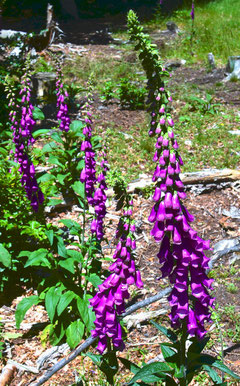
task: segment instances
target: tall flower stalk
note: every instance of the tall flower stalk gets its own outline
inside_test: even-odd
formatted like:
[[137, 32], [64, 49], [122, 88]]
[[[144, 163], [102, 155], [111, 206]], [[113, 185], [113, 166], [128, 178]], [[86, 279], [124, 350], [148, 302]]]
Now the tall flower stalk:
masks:
[[195, 32], [194, 28], [195, 12], [195, 7], [194, 0], [192, 2], [192, 6], [190, 14], [192, 22], [191, 23], [191, 30], [190, 43], [191, 51], [191, 55], [193, 55], [193, 40]]
[[100, 156], [102, 157], [100, 165], [100, 172], [97, 177], [97, 185], [95, 190], [93, 200], [94, 198], [94, 205], [95, 217], [92, 222], [91, 227], [91, 232], [96, 235], [97, 240], [102, 240], [104, 235], [103, 223], [106, 213], [106, 202], [107, 198], [105, 193], [107, 189], [106, 180], [106, 176], [108, 169], [107, 159], [106, 148], [104, 148]]
[[39, 205], [43, 203], [44, 199], [43, 193], [38, 185], [35, 175], [35, 167], [31, 160], [30, 148], [35, 142], [32, 133], [35, 123], [33, 116], [33, 106], [30, 102], [31, 94], [31, 85], [29, 63], [27, 59], [27, 62], [25, 72], [22, 78], [20, 94], [21, 98], [20, 106], [15, 100], [12, 95], [9, 102], [9, 106], [11, 109], [10, 114], [11, 128], [13, 132], [13, 142], [15, 146], [15, 152], [14, 159], [19, 165], [19, 172], [21, 176], [20, 181], [26, 192], [28, 198], [34, 211], [38, 213]]
[[92, 337], [99, 337], [97, 349], [101, 353], [107, 348], [108, 342], [108, 338], [110, 338], [115, 348], [119, 350], [124, 350], [124, 345], [122, 337], [122, 331], [118, 316], [122, 314], [125, 310], [125, 300], [129, 298], [129, 286], [133, 284], [140, 288], [141, 288], [143, 284], [141, 280], [140, 272], [136, 270], [133, 253], [136, 247], [134, 235], [135, 227], [131, 220], [132, 210], [132, 201], [129, 201], [119, 222], [116, 234], [118, 241], [113, 257], [115, 261], [109, 268], [111, 274], [102, 284], [98, 286], [99, 290], [90, 302], [96, 315], [96, 319], [94, 323], [96, 327], [92, 332]]
[[153, 197], [154, 204], [148, 220], [153, 224], [151, 234], [160, 246], [158, 256], [161, 266], [162, 277], [168, 277], [173, 285], [173, 289], [168, 299], [171, 306], [170, 316], [172, 327], [179, 328], [186, 326], [188, 335], [201, 338], [206, 334], [204, 323], [210, 321], [210, 309], [213, 305], [214, 299], [210, 296], [209, 291], [213, 280], [208, 278], [206, 272], [209, 260], [204, 251], [209, 249], [209, 241], [202, 240], [190, 225], [194, 219], [182, 202], [186, 195], [180, 176], [180, 167], [184, 164], [178, 151], [178, 144], [173, 130], [174, 124], [171, 113], [171, 107], [172, 97], [165, 87], [163, 77], [169, 75], [160, 62], [154, 46], [143, 32], [134, 12], [130, 11], [128, 21], [131, 40], [136, 41], [136, 49], [140, 50], [143, 67], [147, 73], [149, 94], [149, 108], [151, 112], [151, 118], [149, 136], [156, 136], [155, 153], [152, 160], [157, 163], [152, 180], [156, 183]]
[[60, 65], [59, 63], [57, 66], [57, 79], [56, 83], [57, 103], [57, 108], [58, 110], [57, 114], [57, 118], [60, 122], [59, 127], [61, 131], [68, 132], [69, 130], [70, 120], [68, 112], [68, 107], [65, 100], [68, 96], [68, 94], [66, 90], [64, 90], [62, 78], [63, 77]]

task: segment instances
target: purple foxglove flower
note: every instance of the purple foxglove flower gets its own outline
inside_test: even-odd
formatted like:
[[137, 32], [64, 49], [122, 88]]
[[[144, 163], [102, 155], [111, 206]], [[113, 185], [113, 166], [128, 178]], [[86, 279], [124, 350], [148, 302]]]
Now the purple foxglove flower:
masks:
[[192, 2], [192, 7], [190, 15], [192, 19], [193, 21], [195, 17], [194, 8], [194, 2]]
[[167, 121], [169, 126], [172, 127], [174, 126], [174, 122], [173, 122], [172, 118], [168, 118], [168, 120]]
[[128, 286], [135, 283], [140, 289], [143, 284], [140, 276], [140, 272], [136, 270], [132, 252], [136, 247], [132, 232], [136, 230], [133, 224], [129, 225], [132, 208], [130, 207], [124, 210], [124, 215], [120, 220], [116, 234], [119, 240], [113, 257], [117, 260], [109, 268], [113, 273], [99, 286], [99, 290], [94, 297], [89, 301], [96, 315], [95, 326], [95, 330], [91, 332], [93, 337], [100, 337], [97, 348], [101, 353], [107, 348], [107, 340], [103, 340], [106, 336], [112, 340], [113, 344], [117, 349], [122, 350], [124, 346], [122, 338], [121, 326], [116, 316], [125, 311], [124, 301], [129, 298]]
[[166, 208], [172, 208], [173, 203], [172, 202], [172, 196], [171, 192], [167, 192], [165, 195], [164, 200], [164, 204]]

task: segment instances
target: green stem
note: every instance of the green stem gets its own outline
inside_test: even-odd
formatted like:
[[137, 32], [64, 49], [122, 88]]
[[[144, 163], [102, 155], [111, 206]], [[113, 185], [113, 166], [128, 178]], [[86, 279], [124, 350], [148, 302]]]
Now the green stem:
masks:
[[186, 349], [187, 331], [187, 327], [185, 319], [182, 324], [182, 335], [180, 341], [180, 366], [184, 368], [184, 377], [182, 378], [180, 378], [180, 382], [179, 385], [181, 386], [185, 386], [187, 385], [186, 372], [187, 366]]

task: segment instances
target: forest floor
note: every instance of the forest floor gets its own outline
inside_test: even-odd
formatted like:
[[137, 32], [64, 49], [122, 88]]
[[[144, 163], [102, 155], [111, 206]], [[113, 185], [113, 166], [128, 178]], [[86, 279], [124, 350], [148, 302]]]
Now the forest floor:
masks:
[[[230, 261], [231, 255], [227, 255], [217, 261], [211, 273], [211, 277], [215, 279], [214, 294], [216, 298], [215, 321], [208, 327], [212, 334], [206, 350], [215, 355], [221, 355], [222, 348], [224, 352], [224, 363], [240, 375], [240, 261], [239, 257], [233, 265]], [[239, 187], [233, 185], [222, 189], [214, 189], [206, 193], [199, 195], [189, 192], [185, 203], [187, 208], [195, 217], [194, 227], [198, 232], [200, 237], [210, 240], [212, 248], [219, 241], [227, 239], [235, 239], [240, 238], [240, 220], [232, 218], [223, 214], [223, 210], [230, 210], [233, 205], [240, 210], [240, 197]], [[16, 330], [14, 315], [17, 303], [23, 298], [19, 297], [10, 304], [7, 304], [0, 309], [0, 315], [4, 324], [3, 334], [7, 344], [8, 357], [19, 363], [29, 366], [36, 367], [36, 360], [50, 345], [41, 345], [40, 331], [34, 328], [34, 324], [47, 321], [47, 314], [41, 306], [34, 306], [28, 311], [20, 329]], [[133, 295], [138, 300], [148, 297], [168, 286], [168, 281], [160, 278], [160, 271], [157, 256], [159, 246], [149, 237], [150, 225], [147, 220], [152, 206], [152, 200], [143, 194], [135, 194], [134, 199], [135, 206], [134, 217], [138, 225], [137, 230], [137, 265], [140, 270], [144, 284], [143, 289], [133, 291]], [[193, 84], [198, 86], [198, 90], [203, 91], [215, 88], [215, 103], [219, 103], [227, 113], [229, 108], [235, 114], [233, 119], [228, 117], [230, 129], [236, 130], [239, 114], [240, 95], [239, 82], [222, 83], [225, 69], [221, 68], [209, 73], [205, 68], [195, 64], [190, 67], [186, 65], [175, 69], [169, 84], [174, 98], [174, 89]], [[129, 129], [146, 121], [146, 113], [141, 110], [122, 109], [118, 101], [103, 102], [100, 96], [96, 93], [93, 104], [95, 119], [95, 125], [101, 133], [109, 127], [109, 121], [113, 129], [121, 131], [123, 138], [134, 133]], [[143, 359], [146, 362], [160, 354], [160, 344], [164, 339], [153, 326], [146, 322], [139, 326], [131, 327], [125, 343], [127, 348], [119, 355], [130, 359], [139, 365]], [[77, 384], [76, 380], [81, 376], [86, 385], [105, 385], [106, 382], [90, 359], [83, 356], [79, 356], [50, 379], [45, 385], [68, 385]], [[81, 58], [85, 56], [90, 60], [95, 57], [106, 57], [118, 61], [119, 47], [111, 41], [106, 44], [89, 44], [82, 45], [82, 40], [77, 41], [75, 36], [74, 44], [82, 49]], [[52, 364], [48, 363], [40, 374], [35, 375], [29, 372], [19, 371], [15, 374], [10, 384], [13, 386], [28, 385], [42, 375]], [[111, 241], [116, 228], [118, 215], [115, 211], [114, 200], [109, 200], [108, 216], [106, 223], [107, 235]], [[165, 314], [156, 320], [160, 323], [167, 324], [169, 310], [166, 299], [152, 304], [147, 311], [165, 310]], [[78, 213], [74, 209], [51, 214], [51, 221], [55, 222], [62, 218], [69, 218], [78, 221]], [[148, 163], [142, 155], [141, 160], [137, 160], [140, 172], [150, 176], [152, 171], [148, 169]], [[123, 385], [129, 378], [129, 373], [120, 369], [116, 379], [116, 384]], [[210, 385], [204, 376], [200, 376], [190, 385]], [[65, 45], [64, 49], [67, 59], [75, 60], [70, 48], [75, 46]], [[135, 54], [126, 53], [130, 63], [135, 60]], [[195, 151], [190, 145], [186, 145], [186, 154]], [[119, 155], [111, 153], [112, 164]], [[74, 73], [70, 78], [73, 83], [77, 80]], [[178, 111], [178, 95], [174, 108]], [[129, 148], [134, 157], [134, 150], [129, 143]], [[235, 168], [239, 169], [240, 157]], [[201, 169], [209, 166], [200, 164]], [[0, 367], [3, 368], [5, 362], [3, 360]], [[123, 153], [122, 157], [123, 165], [125, 156]], [[229, 385], [238, 385], [229, 381]], [[122, 172], [127, 172], [122, 165]], [[223, 339], [223, 348], [220, 340]], [[210, 250], [209, 256], [213, 255]], [[145, 131], [147, 137], [147, 126]], [[233, 145], [232, 150], [236, 151]]]

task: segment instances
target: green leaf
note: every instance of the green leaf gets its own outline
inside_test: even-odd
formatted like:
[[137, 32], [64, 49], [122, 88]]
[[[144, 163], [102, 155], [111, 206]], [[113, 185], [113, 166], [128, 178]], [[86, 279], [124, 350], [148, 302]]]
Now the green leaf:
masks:
[[73, 189], [76, 194], [78, 194], [83, 200], [85, 197], [85, 187], [84, 183], [83, 183], [79, 181], [75, 181], [75, 182], [72, 186]]
[[84, 326], [80, 319], [78, 319], [70, 324], [66, 331], [67, 341], [67, 342], [72, 349], [76, 347], [80, 342], [83, 336], [84, 332]]
[[43, 175], [38, 178], [38, 182], [45, 182], [52, 181], [56, 178], [54, 176], [48, 173], [44, 173]]
[[127, 359], [126, 358], [118, 357], [118, 359], [122, 362], [124, 366], [134, 374], [136, 374], [140, 369], [140, 367], [135, 364]]
[[69, 290], [61, 295], [59, 302], [57, 306], [57, 311], [59, 317], [62, 313], [68, 306], [71, 302], [76, 296], [74, 292]]
[[[99, 354], [94, 354], [90, 352], [88, 352], [84, 355], [90, 358], [94, 364], [98, 366], [99, 367], [100, 367], [103, 357], [103, 355]], [[120, 357], [119, 359], [121, 359]]]
[[75, 266], [76, 260], [73, 258], [68, 258], [68, 259], [61, 261], [60, 261], [58, 265], [68, 271], [73, 274], [75, 273]]
[[240, 376], [239, 376], [231, 370], [225, 365], [220, 361], [219, 360], [215, 360], [212, 364], [212, 366], [231, 376], [236, 379], [240, 380]]
[[64, 179], [71, 174], [69, 173], [65, 174], [57, 174], [57, 176], [56, 176], [58, 181], [59, 181], [61, 185], [64, 185]]
[[193, 366], [196, 362], [197, 366], [199, 364], [200, 366], [207, 365], [214, 367], [227, 374], [231, 376], [236, 379], [240, 380], [240, 376], [239, 376], [236, 374], [220, 361], [210, 355], [206, 354], [191, 354], [191, 359], [193, 359]]
[[66, 258], [67, 256], [67, 252], [66, 248], [64, 244], [64, 242], [61, 238], [60, 240], [59, 238], [57, 246], [58, 250], [58, 254], [63, 257]]
[[97, 288], [99, 284], [100, 285], [102, 282], [102, 281], [98, 275], [94, 273], [92, 274], [88, 277], [87, 276], [87, 280], [91, 283], [92, 283], [93, 286]]
[[45, 299], [45, 304], [46, 310], [50, 319], [52, 323], [53, 321], [56, 310], [57, 305], [60, 299], [62, 294], [62, 290], [58, 287], [51, 287], [46, 294]]
[[60, 143], [64, 143], [63, 139], [62, 139], [60, 134], [57, 132], [55, 132], [51, 134], [51, 138], [55, 141]]
[[164, 359], [173, 357], [176, 353], [176, 351], [171, 348], [172, 347], [165, 343], [161, 344], [160, 343], [161, 349], [162, 354], [164, 358]]
[[218, 384], [222, 384], [222, 380], [219, 376], [216, 371], [211, 368], [211, 367], [207, 365], [203, 365], [202, 368], [202, 369], [206, 371], [213, 381], [213, 382]]
[[139, 370], [131, 380], [129, 384], [136, 381], [140, 379], [145, 382], [156, 382], [160, 380], [161, 379], [165, 379], [166, 377], [166, 373], [173, 373], [173, 371], [166, 363], [162, 362], [155, 362], [146, 365]]
[[82, 263], [84, 259], [82, 253], [78, 251], [70, 249], [68, 249], [67, 252], [68, 256], [72, 257], [77, 262]]
[[79, 297], [77, 301], [77, 305], [81, 318], [83, 321], [86, 327], [89, 332], [93, 329], [94, 329], [94, 322], [96, 318], [96, 317], [92, 309], [92, 307], [90, 307], [89, 299], [93, 298], [92, 297], [91, 295], [85, 295], [83, 299]]
[[82, 229], [80, 223], [79, 225], [76, 221], [69, 219], [61, 219], [60, 222], [64, 224], [66, 226], [67, 226], [71, 231], [73, 227], [74, 230], [82, 231], [80, 230]]
[[203, 339], [199, 340], [198, 338], [194, 337], [190, 339], [192, 343], [189, 347], [188, 352], [188, 356], [191, 353], [198, 353], [200, 354], [203, 350], [204, 348], [207, 344], [210, 338], [208, 337], [204, 337]]
[[45, 233], [48, 238], [49, 242], [51, 246], [53, 245], [54, 235], [54, 233], [52, 229], [48, 230], [46, 230]]
[[55, 206], [63, 203], [63, 200], [62, 199], [58, 199], [52, 198], [54, 199], [50, 199], [48, 202], [48, 205], [51, 206]]
[[7, 157], [8, 153], [9, 152], [5, 149], [6, 148], [0, 147], [0, 154], [1, 154], [5, 157]]
[[7, 249], [1, 244], [0, 245], [0, 262], [6, 267], [10, 267], [11, 263], [11, 256]]
[[52, 155], [50, 155], [48, 159], [48, 163], [53, 165], [57, 165], [61, 167], [63, 169], [65, 169], [65, 164], [64, 164], [61, 162], [60, 162], [59, 158]]
[[48, 134], [49, 133], [49, 129], [40, 129], [35, 131], [34, 131], [32, 135], [34, 139], [36, 139], [42, 135]]
[[85, 126], [85, 125], [82, 121], [74, 120], [70, 125], [70, 130], [76, 132], [81, 132], [82, 134], [82, 130]]
[[176, 334], [171, 330], [166, 328], [165, 327], [160, 325], [154, 321], [151, 321], [152, 324], [167, 337], [169, 337], [167, 338], [173, 342], [173, 343], [177, 342], [178, 339]]
[[47, 143], [42, 149], [42, 152], [45, 153], [51, 153], [54, 149], [58, 148], [59, 145], [54, 142], [49, 142], [51, 143]]
[[23, 320], [26, 313], [32, 306], [38, 304], [39, 300], [38, 296], [37, 295], [33, 295], [33, 296], [26, 298], [22, 299], [18, 305], [15, 313], [16, 327], [17, 329], [20, 328], [20, 325]]
[[34, 107], [33, 113], [32, 116], [33, 114], [33, 119], [38, 120], [43, 120], [45, 119], [45, 115], [44, 114], [41, 110], [41, 109], [35, 106]]
[[48, 255], [48, 250], [46, 249], [41, 248], [36, 251], [33, 252], [29, 255], [28, 260], [25, 265], [25, 268], [29, 266], [41, 266], [48, 267], [50, 270], [52, 267], [51, 263], [49, 260], [46, 256]]

